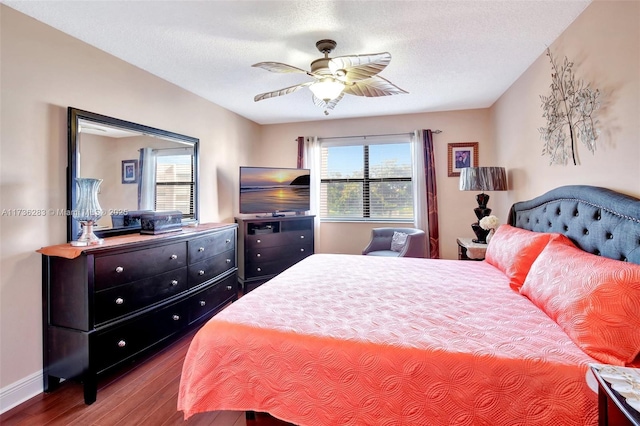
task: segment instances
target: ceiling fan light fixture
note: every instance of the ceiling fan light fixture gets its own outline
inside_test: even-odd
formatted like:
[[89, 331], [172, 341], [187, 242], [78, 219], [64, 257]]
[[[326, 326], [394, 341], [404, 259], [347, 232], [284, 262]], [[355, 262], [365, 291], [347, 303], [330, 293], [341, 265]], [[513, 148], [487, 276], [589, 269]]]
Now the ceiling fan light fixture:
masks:
[[314, 83], [309, 86], [309, 88], [317, 98], [324, 100], [326, 102], [335, 99], [340, 96], [345, 87], [343, 83], [331, 77], [325, 77]]
[[376, 97], [407, 93], [384, 78], [378, 75], [391, 62], [391, 54], [387, 52], [342, 56], [332, 58], [328, 56], [337, 45], [335, 41], [326, 39], [317, 42], [316, 47], [324, 56], [311, 62], [309, 71], [290, 65], [278, 62], [262, 62], [251, 65], [272, 72], [305, 74], [316, 79], [314, 80], [277, 90], [259, 94], [254, 97], [254, 101], [258, 101], [288, 94], [293, 93], [307, 86], [313, 93], [312, 102], [317, 106], [324, 109], [324, 114], [328, 115], [327, 109], [333, 109], [346, 93], [355, 96]]

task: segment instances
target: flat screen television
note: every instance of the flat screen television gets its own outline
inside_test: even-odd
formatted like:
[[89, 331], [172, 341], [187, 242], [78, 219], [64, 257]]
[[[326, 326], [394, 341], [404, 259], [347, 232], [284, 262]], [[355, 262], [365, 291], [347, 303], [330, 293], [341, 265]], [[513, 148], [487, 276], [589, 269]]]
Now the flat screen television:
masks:
[[284, 216], [283, 212], [305, 212], [310, 210], [310, 169], [259, 167], [252, 167], [240, 166], [240, 185], [239, 210], [240, 214], [269, 214], [274, 217]]

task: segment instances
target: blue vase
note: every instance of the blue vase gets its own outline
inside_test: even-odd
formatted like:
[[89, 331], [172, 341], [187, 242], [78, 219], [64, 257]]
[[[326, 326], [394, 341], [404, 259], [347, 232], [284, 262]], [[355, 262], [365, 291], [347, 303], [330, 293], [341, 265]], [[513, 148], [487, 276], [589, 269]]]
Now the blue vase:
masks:
[[73, 218], [79, 222], [82, 226], [82, 233], [78, 240], [71, 243], [75, 246], [83, 246], [95, 244], [102, 244], [103, 240], [97, 237], [93, 232], [93, 225], [104, 215], [98, 201], [98, 190], [103, 180], [90, 178], [76, 178], [77, 190], [78, 189], [76, 206], [72, 213]]

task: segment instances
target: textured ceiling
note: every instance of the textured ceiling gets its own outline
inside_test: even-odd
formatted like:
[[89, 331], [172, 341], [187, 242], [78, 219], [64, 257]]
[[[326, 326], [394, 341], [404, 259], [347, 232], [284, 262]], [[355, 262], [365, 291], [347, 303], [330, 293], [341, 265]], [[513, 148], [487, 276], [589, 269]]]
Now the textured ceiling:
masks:
[[[589, 4], [591, 0], [557, 0], [377, 1], [73, 1], [5, 1], [6, 5], [32, 17], [260, 124], [452, 110], [489, 107], [531, 64]], [[391, 64], [379, 74], [410, 93], [385, 97], [367, 98], [346, 95], [328, 116], [312, 103], [310, 91], [306, 88], [285, 96], [254, 102], [254, 95], [310, 81], [305, 74], [276, 74], [250, 66], [256, 62], [277, 61], [308, 70], [311, 61], [322, 56], [315, 48], [316, 41], [325, 38], [337, 40], [337, 48], [330, 56], [385, 52], [392, 53]]]

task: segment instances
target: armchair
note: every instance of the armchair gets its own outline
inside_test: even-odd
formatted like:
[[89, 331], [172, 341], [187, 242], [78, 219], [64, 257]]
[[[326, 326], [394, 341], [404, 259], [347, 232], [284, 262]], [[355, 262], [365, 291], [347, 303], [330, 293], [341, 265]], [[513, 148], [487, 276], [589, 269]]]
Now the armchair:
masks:
[[[366, 248], [362, 252], [363, 255], [395, 257], [409, 257], [424, 258], [426, 251], [426, 236], [425, 232], [419, 229], [409, 228], [374, 228], [372, 231], [371, 240]], [[404, 246], [398, 252], [391, 249], [392, 240], [394, 232], [399, 232], [407, 234], [407, 238]]]

